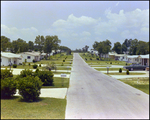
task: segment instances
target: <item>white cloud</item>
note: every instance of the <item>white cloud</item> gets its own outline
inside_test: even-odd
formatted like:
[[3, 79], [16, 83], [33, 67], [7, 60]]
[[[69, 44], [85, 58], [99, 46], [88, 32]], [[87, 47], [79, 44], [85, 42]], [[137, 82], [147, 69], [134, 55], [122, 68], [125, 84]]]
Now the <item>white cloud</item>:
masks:
[[28, 41], [32, 39], [29, 38], [33, 38], [33, 40], [34, 40], [37, 34], [38, 30], [35, 28], [34, 27], [26, 28], [19, 29], [15, 27], [9, 27], [5, 25], [1, 24], [1, 33], [6, 36], [12, 36], [11, 39], [15, 40], [19, 38], [23, 39]]
[[87, 37], [91, 36], [91, 33], [86, 31], [84, 31], [79, 35]]
[[119, 2], [117, 2], [115, 6], [118, 6], [119, 4]]
[[149, 34], [149, 28], [147, 27], [143, 27], [140, 29], [141, 33], [142, 34]]
[[132, 34], [131, 33], [129, 30], [125, 30], [122, 32], [121, 33], [122, 38], [133, 38], [135, 36]]

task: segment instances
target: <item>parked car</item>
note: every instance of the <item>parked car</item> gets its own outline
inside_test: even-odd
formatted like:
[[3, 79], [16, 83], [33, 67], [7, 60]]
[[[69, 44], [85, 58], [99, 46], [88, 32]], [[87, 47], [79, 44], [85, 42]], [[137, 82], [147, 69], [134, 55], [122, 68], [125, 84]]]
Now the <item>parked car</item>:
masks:
[[133, 64], [131, 65], [122, 67], [125, 69], [128, 69], [129, 71], [138, 70], [145, 70], [147, 66], [138, 64]]

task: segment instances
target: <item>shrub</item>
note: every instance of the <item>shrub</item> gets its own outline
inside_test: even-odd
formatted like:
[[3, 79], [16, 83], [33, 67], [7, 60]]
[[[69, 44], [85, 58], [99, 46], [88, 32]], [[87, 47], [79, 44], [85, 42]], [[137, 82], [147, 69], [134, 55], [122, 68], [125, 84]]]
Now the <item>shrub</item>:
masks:
[[92, 58], [89, 59], [92, 60]]
[[37, 62], [33, 59], [33, 61], [32, 59], [33, 63]]
[[20, 73], [19, 77], [20, 77], [23, 78], [21, 77], [33, 76], [33, 74], [32, 70], [26, 69], [24, 71], [23, 69]]
[[126, 62], [126, 67], [128, 65]]
[[17, 64], [13, 64], [13, 68], [17, 68]]
[[39, 67], [41, 67], [41, 64], [39, 64]]
[[27, 64], [30, 66], [30, 63]]
[[38, 76], [41, 80], [43, 82], [43, 86], [52, 86], [53, 84], [53, 72], [49, 71], [39, 71], [35, 73], [35, 76]]
[[109, 63], [112, 64], [112, 62]]
[[34, 64], [33, 67], [35, 69], [39, 66], [36, 64]]
[[13, 77], [13, 75], [11, 71], [9, 70], [7, 70], [7, 67], [6, 69], [2, 70], [4, 69], [1, 69], [1, 79], [4, 79], [9, 77]]
[[99, 60], [99, 58], [95, 58], [98, 60]]
[[120, 73], [122, 73], [122, 69], [120, 67], [119, 72]]
[[129, 75], [129, 70], [127, 68], [126, 74]]
[[87, 58], [84, 59], [87, 60]]
[[65, 60], [62, 61], [65, 62]]
[[29, 101], [30, 102], [34, 101], [38, 99], [40, 94], [40, 90], [42, 86], [42, 82], [41, 81], [36, 75], [36, 77], [30, 76], [26, 76], [28, 77], [21, 78], [18, 83], [19, 94], [22, 96], [25, 101]]
[[25, 62], [23, 62], [23, 66], [25, 66]]
[[2, 79], [1, 80], [1, 98], [11, 98], [16, 92], [17, 84], [15, 80], [11, 77], [6, 78]]
[[19, 65], [22, 65], [22, 63], [19, 63]]
[[65, 65], [63, 64], [62, 62], [61, 66]]

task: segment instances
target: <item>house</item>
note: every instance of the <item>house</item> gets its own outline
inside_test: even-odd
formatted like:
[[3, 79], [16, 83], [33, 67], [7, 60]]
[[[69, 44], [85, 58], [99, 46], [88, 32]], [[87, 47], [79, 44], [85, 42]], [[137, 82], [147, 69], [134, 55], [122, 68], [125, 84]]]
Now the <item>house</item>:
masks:
[[89, 53], [94, 54], [97, 56], [98, 56], [98, 51], [94, 50], [89, 51], [91, 52]]
[[47, 53], [43, 53], [40, 55], [40, 59], [43, 59], [46, 55], [47, 57]]
[[127, 56], [127, 54], [116, 54], [115, 56], [115, 60], [124, 61], [128, 61]]
[[24, 57], [19, 54], [17, 54], [6, 52], [1, 52], [1, 66], [6, 66], [10, 65], [10, 62], [12, 66], [12, 64], [16, 64], [19, 65], [21, 63], [22, 65], [22, 58]]
[[25, 62], [26, 59], [26, 62], [33, 62], [33, 60], [36, 61], [40, 61], [40, 52], [36, 52], [32, 51], [33, 52], [23, 52], [19, 54], [22, 55], [23, 59], [22, 58], [22, 62]]
[[126, 62], [131, 63], [140, 63], [139, 55], [128, 55], [127, 57], [128, 61]]
[[109, 52], [108, 54], [109, 58], [114, 59], [116, 58], [114, 57], [118, 54], [115, 52]]
[[146, 65], [149, 66], [149, 54], [145, 55], [139, 55], [140, 62], [142, 65]]

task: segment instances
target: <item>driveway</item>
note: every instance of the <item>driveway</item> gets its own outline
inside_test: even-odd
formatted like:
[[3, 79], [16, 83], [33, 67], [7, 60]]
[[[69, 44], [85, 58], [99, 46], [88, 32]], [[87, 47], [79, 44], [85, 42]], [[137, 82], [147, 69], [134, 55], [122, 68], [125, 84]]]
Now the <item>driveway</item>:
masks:
[[110, 118], [114, 119], [121, 118], [141, 118], [141, 119], [145, 118], [149, 119], [149, 95], [126, 84], [114, 78], [108, 76], [100, 72], [95, 70], [86, 64], [82, 58], [80, 57], [78, 53], [74, 53], [73, 61], [73, 65], [70, 77], [70, 84], [69, 88], [67, 92], [67, 102], [65, 118], [67, 119], [72, 118], [82, 119], [85, 118], [99, 118], [99, 119], [103, 118], [107, 119]]

